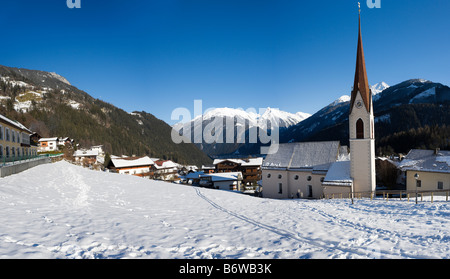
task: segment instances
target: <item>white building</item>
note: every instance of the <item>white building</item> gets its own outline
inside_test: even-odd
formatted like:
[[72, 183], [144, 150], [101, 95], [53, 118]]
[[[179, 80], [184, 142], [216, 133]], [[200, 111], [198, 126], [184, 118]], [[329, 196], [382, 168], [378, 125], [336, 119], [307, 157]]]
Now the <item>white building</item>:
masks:
[[99, 155], [98, 150], [93, 150], [79, 149], [81, 150], [76, 150], [73, 155], [75, 159], [76, 162], [84, 163], [89, 164], [93, 164], [97, 163], [97, 160]]
[[111, 156], [111, 161], [107, 167], [120, 174], [125, 174], [138, 176], [143, 177], [150, 177], [152, 173], [152, 167], [154, 166], [154, 162], [147, 156], [141, 157], [123, 157]]
[[181, 169], [180, 165], [170, 160], [157, 160], [159, 161], [155, 161], [153, 166], [155, 174], [154, 173], [155, 178], [163, 180], [177, 180], [178, 178], [178, 172], [179, 168]]
[[[408, 153], [398, 165], [399, 168], [406, 173], [406, 191], [429, 191], [450, 190], [450, 151], [438, 150], [423, 150], [413, 149]], [[444, 191], [442, 195], [447, 194]]]
[[280, 144], [276, 153], [267, 155], [262, 166], [262, 175], [263, 197], [280, 199], [295, 198], [319, 198], [323, 197], [324, 193], [322, 184], [330, 168], [341, 158], [346, 158], [347, 152], [345, 147], [341, 147], [339, 141], [328, 141], [326, 142], [308, 142]]
[[50, 138], [43, 138], [39, 139], [38, 153], [39, 152], [54, 151], [58, 150], [58, 137], [54, 137]]
[[200, 186], [211, 187], [215, 189], [227, 190], [238, 191], [242, 191], [241, 186], [241, 182], [243, 179], [242, 172], [226, 172], [224, 173], [216, 173], [206, 174], [200, 175]]

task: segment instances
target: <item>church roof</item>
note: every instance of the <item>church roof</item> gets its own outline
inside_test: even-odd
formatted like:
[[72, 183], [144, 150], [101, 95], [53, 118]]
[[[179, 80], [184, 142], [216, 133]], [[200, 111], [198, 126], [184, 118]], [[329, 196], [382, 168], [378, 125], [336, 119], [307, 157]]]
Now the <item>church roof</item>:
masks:
[[359, 15], [359, 30], [357, 50], [357, 55], [355, 75], [354, 84], [352, 92], [351, 91], [350, 111], [351, 113], [356, 97], [358, 90], [362, 97], [366, 109], [370, 112], [371, 105], [372, 99], [372, 95], [369, 86], [365, 62], [363, 46], [361, 28], [361, 18]]
[[324, 142], [308, 142], [292, 143], [280, 144], [276, 153], [272, 154], [268, 154], [263, 163], [262, 168], [265, 169], [288, 169], [292, 170], [299, 169], [310, 169], [320, 171], [326, 171], [332, 163], [336, 161], [339, 155], [340, 147], [339, 141], [326, 141]]

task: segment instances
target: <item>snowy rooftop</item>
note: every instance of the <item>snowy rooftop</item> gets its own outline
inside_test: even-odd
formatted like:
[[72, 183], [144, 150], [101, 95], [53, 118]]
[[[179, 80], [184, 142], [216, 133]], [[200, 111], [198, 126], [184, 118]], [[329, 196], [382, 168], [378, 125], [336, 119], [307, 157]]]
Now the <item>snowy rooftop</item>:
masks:
[[27, 132], [32, 133], [32, 131], [31, 131], [22, 124], [16, 121], [10, 119], [0, 114], [0, 120], [1, 120], [10, 124], [14, 126], [19, 129], [23, 130]]
[[170, 160], [163, 161], [159, 160], [160, 161], [156, 161], [154, 165], [156, 169], [162, 169], [173, 168], [177, 168], [179, 165]]
[[261, 157], [257, 158], [241, 159], [215, 159], [213, 163], [213, 165], [216, 165], [225, 161], [229, 161], [240, 165], [243, 166], [261, 166], [263, 162], [263, 158]]
[[130, 167], [143, 166], [149, 166], [154, 164], [154, 162], [147, 156], [143, 156], [145, 157], [135, 157], [115, 158], [110, 157], [113, 164], [116, 168]]
[[242, 173], [240, 172], [225, 172], [227, 173], [223, 173], [205, 174], [200, 176], [203, 177], [211, 177], [211, 181], [220, 181], [241, 180], [242, 178]]
[[398, 167], [404, 171], [420, 171], [439, 172], [450, 173], [450, 151], [444, 151], [426, 150], [412, 149], [398, 165]]
[[58, 137], [53, 137], [51, 138], [43, 138], [39, 139], [39, 142], [55, 141], [59, 140], [58, 139]]
[[94, 156], [98, 156], [99, 154], [98, 150], [78, 150], [74, 152], [74, 156], [77, 157], [81, 157]]
[[263, 168], [269, 169], [272, 168], [278, 168], [301, 169], [305, 168], [322, 170], [326, 170], [329, 168], [330, 164], [336, 161], [338, 157], [340, 148], [340, 143], [337, 141], [328, 141], [326, 142], [310, 142], [292, 143], [280, 144], [277, 153], [272, 154], [268, 154], [263, 164]]
[[348, 160], [346, 161], [339, 161], [332, 163], [330, 167], [324, 180], [323, 185], [334, 186], [350, 186], [352, 185], [352, 181], [350, 173], [350, 163], [352, 163]]

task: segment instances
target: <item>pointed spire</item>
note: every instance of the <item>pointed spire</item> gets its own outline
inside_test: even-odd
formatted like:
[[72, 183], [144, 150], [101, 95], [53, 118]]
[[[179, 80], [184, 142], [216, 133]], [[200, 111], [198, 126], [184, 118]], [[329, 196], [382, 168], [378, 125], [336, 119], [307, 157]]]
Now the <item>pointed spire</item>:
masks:
[[359, 91], [362, 97], [365, 106], [368, 112], [370, 112], [371, 105], [372, 99], [372, 95], [369, 86], [366, 69], [365, 62], [363, 47], [361, 28], [360, 4], [358, 2], [359, 8], [359, 32], [357, 50], [357, 55], [355, 75], [353, 90], [351, 94], [351, 104], [350, 111], [351, 113], [357, 93]]

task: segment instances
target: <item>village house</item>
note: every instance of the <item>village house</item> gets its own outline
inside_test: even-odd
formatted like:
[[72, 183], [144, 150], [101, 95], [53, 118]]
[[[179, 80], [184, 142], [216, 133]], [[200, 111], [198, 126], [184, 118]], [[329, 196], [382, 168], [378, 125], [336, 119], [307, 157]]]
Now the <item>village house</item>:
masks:
[[[425, 150], [413, 149], [408, 153], [398, 165], [399, 168], [406, 173], [406, 191], [429, 191], [450, 190], [450, 151], [445, 151], [437, 149], [435, 150]], [[447, 193], [442, 192], [442, 196]]]
[[16, 121], [10, 119], [0, 114], [0, 160], [3, 162], [7, 161], [16, 160], [24, 157], [37, 156], [37, 146], [30, 141], [30, 137], [33, 133], [27, 128], [22, 124]]
[[59, 137], [58, 140], [58, 146], [66, 146], [64, 145], [68, 144], [72, 145], [73, 143], [73, 139], [71, 139], [68, 137]]
[[223, 190], [242, 191], [242, 183], [243, 177], [241, 172], [226, 172], [222, 173], [218, 173], [206, 174], [200, 175], [200, 179], [199, 184], [200, 186]]
[[155, 163], [148, 156], [138, 157], [118, 157], [112, 155], [109, 163], [107, 167], [113, 172], [121, 174], [135, 175], [136, 176], [149, 178], [153, 176], [153, 167]]
[[50, 138], [43, 138], [39, 139], [39, 143], [38, 152], [43, 152], [54, 151], [58, 150], [59, 138], [57, 137], [54, 137]]
[[181, 183], [195, 186], [199, 186], [199, 181], [200, 183], [201, 176], [205, 174], [203, 171], [198, 171], [200, 172], [194, 172], [188, 173], [183, 176], [180, 176], [181, 182]]
[[215, 171], [215, 165], [202, 165], [202, 171], [205, 173], [214, 173]]
[[263, 162], [263, 158], [259, 157], [260, 158], [236, 159], [215, 159], [213, 163], [215, 167], [215, 173], [234, 172], [241, 172], [243, 176], [242, 182], [246, 185], [257, 185], [257, 182], [261, 180], [261, 166]]
[[152, 168], [154, 172], [154, 178], [166, 181], [170, 181], [177, 180], [179, 179], [178, 175], [178, 171], [181, 166], [177, 164], [170, 160], [159, 160], [154, 162], [154, 164]]
[[99, 155], [99, 154], [98, 150], [94, 150], [88, 149], [90, 150], [84, 149], [79, 149], [81, 150], [76, 150], [73, 155], [75, 160], [75, 162], [85, 165], [92, 165], [96, 163], [97, 163], [97, 158]]

